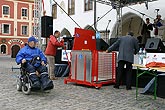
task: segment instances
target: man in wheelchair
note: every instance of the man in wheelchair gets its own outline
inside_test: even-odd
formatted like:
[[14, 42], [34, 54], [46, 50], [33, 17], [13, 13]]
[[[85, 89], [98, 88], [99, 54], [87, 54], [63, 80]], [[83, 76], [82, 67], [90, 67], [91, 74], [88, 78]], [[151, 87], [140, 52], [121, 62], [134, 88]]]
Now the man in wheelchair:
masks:
[[[25, 69], [25, 70], [29, 75], [29, 79], [31, 80], [32, 84], [32, 88], [36, 88], [45, 90], [52, 89], [54, 85], [53, 86], [53, 82], [49, 79], [47, 68], [46, 66], [47, 60], [45, 56], [42, 51], [38, 48], [36, 46], [37, 41], [38, 43], [37, 39], [34, 38], [36, 37], [31, 36], [28, 40], [28, 44], [24, 47], [21, 49], [20, 50], [16, 56], [16, 63], [18, 64], [22, 64], [24, 69]], [[38, 72], [39, 74], [39, 75], [35, 73]]]

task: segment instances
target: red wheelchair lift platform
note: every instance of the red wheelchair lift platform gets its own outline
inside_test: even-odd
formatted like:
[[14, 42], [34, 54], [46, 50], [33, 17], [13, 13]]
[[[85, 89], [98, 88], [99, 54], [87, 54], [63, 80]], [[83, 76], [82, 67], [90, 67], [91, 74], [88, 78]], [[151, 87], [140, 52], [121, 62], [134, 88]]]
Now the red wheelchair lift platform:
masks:
[[69, 62], [70, 70], [69, 76], [68, 77], [64, 79], [64, 84], [66, 84], [70, 82], [73, 83], [89, 86], [92, 86], [96, 88], [101, 88], [103, 84], [104, 85], [109, 84], [114, 84], [116, 79], [116, 54], [115, 52], [109, 53], [98, 51], [96, 49], [96, 42], [95, 35], [94, 31], [76, 28], [75, 31], [75, 37], [73, 47], [73, 49], [71, 53], [71, 62]]

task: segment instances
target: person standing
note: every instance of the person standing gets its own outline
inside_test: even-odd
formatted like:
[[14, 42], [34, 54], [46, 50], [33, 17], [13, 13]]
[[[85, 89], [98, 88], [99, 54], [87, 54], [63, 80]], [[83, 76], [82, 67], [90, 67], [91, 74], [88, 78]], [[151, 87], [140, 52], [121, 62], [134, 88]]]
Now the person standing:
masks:
[[155, 29], [154, 31], [154, 35], [162, 40], [162, 36], [164, 35], [164, 29], [165, 27], [164, 22], [161, 18], [161, 15], [158, 14], [156, 17], [156, 19], [154, 19], [154, 21], [153, 25]]
[[151, 38], [151, 31], [153, 30], [153, 26], [150, 22], [150, 19], [148, 18], [146, 18], [146, 23], [144, 23], [141, 31], [142, 39], [142, 44], [144, 44], [145, 45], [147, 41], [148, 38]]
[[119, 89], [119, 88], [121, 81], [121, 80], [123, 73], [125, 64], [126, 66], [126, 89], [129, 90], [133, 88], [131, 88], [132, 72], [132, 66], [134, 59], [134, 54], [136, 54], [139, 50], [138, 40], [137, 39], [133, 37], [133, 33], [131, 32], [129, 32], [128, 35], [117, 38], [119, 39], [109, 47], [106, 51], [107, 53], [112, 51], [116, 49], [117, 48], [119, 49], [118, 60], [118, 70], [116, 79], [116, 83], [114, 87], [115, 88]]
[[49, 41], [45, 51], [45, 54], [48, 60], [49, 68], [48, 66], [49, 75], [51, 80], [56, 80], [57, 78], [56, 79], [54, 71], [55, 69], [55, 60], [56, 52], [58, 47], [63, 47], [64, 45], [64, 40], [63, 38], [60, 42], [56, 39], [60, 37], [60, 33], [57, 29], [54, 33], [54, 35], [50, 35]]

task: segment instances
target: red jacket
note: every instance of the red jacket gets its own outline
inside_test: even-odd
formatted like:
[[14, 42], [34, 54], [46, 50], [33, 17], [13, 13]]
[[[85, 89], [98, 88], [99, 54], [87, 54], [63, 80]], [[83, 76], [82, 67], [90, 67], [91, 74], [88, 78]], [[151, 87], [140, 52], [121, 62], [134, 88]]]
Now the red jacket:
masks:
[[47, 46], [45, 51], [45, 55], [55, 56], [56, 55], [56, 51], [58, 47], [64, 46], [64, 42], [62, 41], [58, 42], [57, 38], [55, 36], [51, 35], [50, 34], [50, 38]]

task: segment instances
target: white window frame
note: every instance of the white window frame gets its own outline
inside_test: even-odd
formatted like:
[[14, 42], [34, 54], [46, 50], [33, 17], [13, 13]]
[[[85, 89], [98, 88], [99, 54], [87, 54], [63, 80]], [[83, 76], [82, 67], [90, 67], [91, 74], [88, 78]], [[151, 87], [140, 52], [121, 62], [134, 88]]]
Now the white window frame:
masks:
[[[7, 23], [2, 23], [2, 34], [6, 34], [7, 35], [11, 34], [11, 24]], [[9, 25], [9, 33], [4, 33], [4, 25]]]
[[[21, 16], [24, 17], [28, 17], [28, 9], [26, 8], [21, 8]], [[27, 10], [27, 15], [25, 16], [23, 16], [23, 9]]]
[[[10, 6], [8, 5], [2, 5], [2, 15], [10, 15]], [[4, 6], [9, 8], [8, 13], [9, 14], [4, 14], [3, 11]]]
[[[28, 25], [21, 25], [21, 35], [26, 36], [28, 35]], [[25, 34], [23, 34], [23, 26], [27, 26], [27, 33]]]

